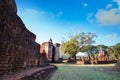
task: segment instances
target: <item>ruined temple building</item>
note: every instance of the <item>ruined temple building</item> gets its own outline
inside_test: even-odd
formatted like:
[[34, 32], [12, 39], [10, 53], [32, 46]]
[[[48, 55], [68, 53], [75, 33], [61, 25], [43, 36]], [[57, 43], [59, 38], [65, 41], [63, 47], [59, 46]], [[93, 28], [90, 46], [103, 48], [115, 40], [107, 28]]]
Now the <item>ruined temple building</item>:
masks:
[[49, 41], [42, 43], [40, 50], [41, 53], [45, 53], [47, 58], [47, 61], [50, 62], [59, 62], [60, 53], [59, 50], [60, 44], [58, 43], [53, 44], [52, 39], [49, 40]]
[[101, 61], [107, 61], [109, 57], [107, 50], [102, 48], [102, 46], [99, 50], [98, 56], [98, 60]]

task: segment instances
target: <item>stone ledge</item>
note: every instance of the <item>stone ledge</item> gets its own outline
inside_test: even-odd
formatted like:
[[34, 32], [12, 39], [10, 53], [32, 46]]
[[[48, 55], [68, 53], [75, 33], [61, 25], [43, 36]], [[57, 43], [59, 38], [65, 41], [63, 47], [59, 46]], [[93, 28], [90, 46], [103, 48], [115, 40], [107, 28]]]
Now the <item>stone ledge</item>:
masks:
[[24, 70], [20, 72], [11, 74], [9, 75], [4, 75], [0, 77], [0, 80], [32, 80], [30, 79], [34, 80], [39, 80], [37, 79], [42, 80], [43, 80], [47, 78], [50, 74], [56, 70], [58, 68], [56, 66], [50, 65], [52, 66], [40, 67], [36, 67], [29, 69]]

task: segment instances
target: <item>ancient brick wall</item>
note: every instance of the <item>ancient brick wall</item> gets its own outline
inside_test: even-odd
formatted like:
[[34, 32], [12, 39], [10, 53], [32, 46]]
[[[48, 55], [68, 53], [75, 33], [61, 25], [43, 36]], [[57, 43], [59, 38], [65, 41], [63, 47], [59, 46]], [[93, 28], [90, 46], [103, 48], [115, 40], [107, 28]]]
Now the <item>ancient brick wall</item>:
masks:
[[6, 73], [6, 75], [2, 75], [0, 78], [0, 80], [49, 80], [52, 75], [55, 71], [56, 69], [57, 71], [57, 67], [53, 65], [47, 65], [43, 67], [36, 67], [24, 70], [25, 71], [19, 71], [19, 72], [7, 75]]
[[[42, 53], [46, 54], [46, 57], [48, 62], [53, 62], [54, 63], [54, 62], [60, 62], [59, 57], [60, 57], [60, 52], [59, 52], [60, 44], [58, 43], [53, 44], [51, 41], [53, 40], [50, 39], [48, 42], [44, 42], [44, 43], [42, 43], [42, 45], [40, 46], [40, 50]], [[52, 40], [50, 41], [50, 40]]]
[[27, 29], [22, 21], [17, 14], [12, 8], [12, 7], [8, 5], [8, 3], [3, 0], [0, 0], [0, 74], [5, 73], [8, 71], [14, 71], [29, 67], [36, 66], [38, 65], [38, 61], [39, 61], [38, 55], [40, 54], [40, 45], [37, 43], [35, 41], [36, 36]]
[[55, 43], [54, 45], [55, 49], [55, 57], [54, 55], [55, 59], [55, 62], [59, 62], [60, 54], [60, 50], [59, 52], [60, 48], [60, 44], [59, 43]]
[[52, 66], [48, 66], [44, 68], [39, 71], [37, 71], [37, 72], [32, 74], [28, 76], [24, 76], [24, 77], [20, 79], [23, 80], [49, 80], [49, 79], [53, 73], [57, 68], [58, 67]]

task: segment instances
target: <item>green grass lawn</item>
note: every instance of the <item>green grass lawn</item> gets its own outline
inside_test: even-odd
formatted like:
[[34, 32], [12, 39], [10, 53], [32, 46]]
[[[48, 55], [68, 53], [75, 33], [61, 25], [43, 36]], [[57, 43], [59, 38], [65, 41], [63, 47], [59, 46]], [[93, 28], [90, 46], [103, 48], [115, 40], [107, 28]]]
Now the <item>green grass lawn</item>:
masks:
[[115, 71], [111, 70], [111, 67], [115, 66], [113, 64], [101, 65], [83, 65], [67, 64], [56, 64], [56, 65], [58, 68], [59, 69], [55, 71], [49, 80], [120, 80], [120, 72]]

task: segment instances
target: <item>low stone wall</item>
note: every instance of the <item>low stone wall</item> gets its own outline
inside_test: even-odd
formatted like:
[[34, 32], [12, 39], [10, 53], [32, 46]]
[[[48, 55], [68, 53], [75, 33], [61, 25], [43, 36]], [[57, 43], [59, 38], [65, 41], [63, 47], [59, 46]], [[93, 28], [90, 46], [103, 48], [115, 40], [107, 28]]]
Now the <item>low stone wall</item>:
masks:
[[113, 69], [119, 71], [120, 71], [120, 59], [118, 59], [116, 64], [115, 65]]
[[7, 75], [4, 75], [0, 77], [0, 80], [48, 80], [53, 73], [57, 68], [55, 66], [51, 65], [47, 66], [41, 67], [36, 67], [21, 71], [22, 72], [19, 72]]
[[55, 67], [52, 66], [50, 67], [48, 67], [34, 73], [28, 76], [24, 76], [24, 77], [20, 79], [22, 80], [48, 80], [50, 76], [57, 68], [54, 66]]

